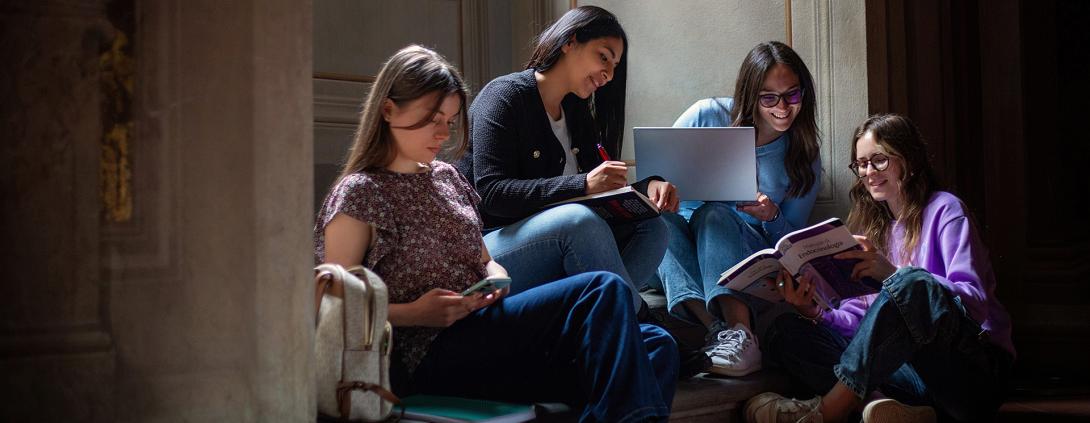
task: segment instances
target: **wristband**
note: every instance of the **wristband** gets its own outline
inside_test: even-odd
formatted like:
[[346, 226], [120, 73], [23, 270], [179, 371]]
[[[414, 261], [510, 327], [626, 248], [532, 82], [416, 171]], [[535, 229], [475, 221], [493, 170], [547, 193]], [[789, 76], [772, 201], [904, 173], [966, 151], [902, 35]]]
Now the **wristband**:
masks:
[[780, 217], [781, 211], [779, 207], [777, 205], [777, 211], [773, 218], [765, 221], [763, 222], [768, 223], [775, 221]]
[[809, 321], [815, 325], [819, 324], [822, 320], [824, 312], [824, 308], [819, 306], [818, 312], [815, 316], [811, 317], [807, 316], [800, 312], [798, 313], [800, 317]]

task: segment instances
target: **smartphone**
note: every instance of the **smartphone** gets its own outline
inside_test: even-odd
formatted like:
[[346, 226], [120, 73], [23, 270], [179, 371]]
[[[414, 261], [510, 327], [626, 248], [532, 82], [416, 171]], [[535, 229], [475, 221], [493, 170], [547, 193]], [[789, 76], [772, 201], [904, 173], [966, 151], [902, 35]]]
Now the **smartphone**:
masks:
[[460, 294], [463, 296], [469, 296], [477, 293], [490, 294], [496, 290], [508, 287], [511, 283], [511, 279], [506, 277], [486, 277], [467, 289]]

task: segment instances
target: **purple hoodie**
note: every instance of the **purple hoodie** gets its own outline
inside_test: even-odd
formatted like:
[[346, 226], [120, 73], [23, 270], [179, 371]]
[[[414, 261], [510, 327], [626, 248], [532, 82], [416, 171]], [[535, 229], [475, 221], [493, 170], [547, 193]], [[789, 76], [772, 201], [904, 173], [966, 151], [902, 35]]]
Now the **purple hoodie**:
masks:
[[[995, 295], [996, 280], [986, 250], [965, 212], [961, 200], [952, 194], [940, 191], [933, 194], [923, 212], [920, 239], [916, 250], [911, 258], [910, 264], [927, 270], [954, 295], [959, 296], [968, 313], [987, 330], [991, 341], [1014, 355], [1015, 351], [1011, 339], [1010, 317]], [[848, 338], [854, 335], [861, 319], [877, 294], [844, 300], [839, 309], [828, 311], [823, 316], [824, 323]], [[904, 228], [899, 222], [895, 222], [890, 239], [889, 260], [899, 267], [909, 265], [901, 261], [901, 250], [904, 240]]]

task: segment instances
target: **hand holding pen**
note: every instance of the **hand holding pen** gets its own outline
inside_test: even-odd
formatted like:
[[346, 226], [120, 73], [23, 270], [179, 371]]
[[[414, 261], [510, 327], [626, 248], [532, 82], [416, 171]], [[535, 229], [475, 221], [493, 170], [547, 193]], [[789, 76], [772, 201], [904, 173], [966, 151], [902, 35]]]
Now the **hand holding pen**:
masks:
[[611, 159], [604, 147], [599, 143], [598, 145], [597, 143], [597, 150], [599, 155], [601, 159], [605, 162], [611, 161]]
[[[587, 175], [587, 193], [591, 194], [627, 186], [627, 167], [623, 162], [611, 160], [607, 152], [601, 144], [597, 144], [598, 153], [604, 162]], [[653, 180], [648, 183], [647, 192], [649, 198], [659, 210], [677, 212], [680, 200], [677, 194], [676, 186], [668, 182]], [[592, 186], [592, 181], [596, 182], [604, 181]]]
[[597, 147], [599, 155], [602, 158], [603, 162], [587, 174], [586, 181], [586, 194], [592, 194], [619, 188], [627, 185], [627, 167], [623, 162], [611, 160], [608, 154], [602, 145], [598, 143]]

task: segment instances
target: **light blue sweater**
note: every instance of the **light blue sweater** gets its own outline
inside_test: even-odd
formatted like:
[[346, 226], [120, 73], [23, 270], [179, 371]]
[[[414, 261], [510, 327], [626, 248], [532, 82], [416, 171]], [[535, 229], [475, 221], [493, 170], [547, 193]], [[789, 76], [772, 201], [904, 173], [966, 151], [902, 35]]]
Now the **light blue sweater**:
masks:
[[[788, 197], [787, 192], [790, 182], [784, 162], [790, 141], [789, 134], [785, 133], [771, 143], [756, 148], [758, 179], [758, 190], [766, 195], [780, 207], [780, 217], [771, 222], [762, 222], [743, 212], [734, 209], [749, 224], [762, 226], [773, 243], [787, 233], [806, 226], [820, 186], [822, 171], [820, 157], [814, 159], [812, 166], [815, 176], [815, 184], [802, 197]], [[730, 127], [730, 112], [734, 101], [729, 97], [717, 97], [700, 100], [688, 108], [674, 123], [673, 127]], [[701, 201], [682, 201], [679, 214], [688, 219], [696, 208], [704, 203]]]

